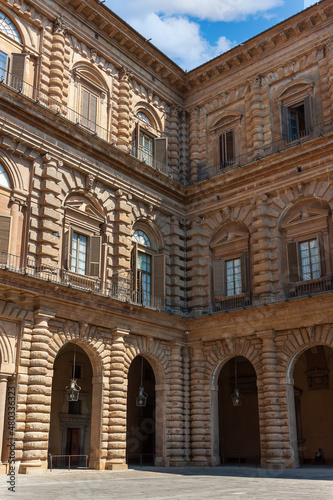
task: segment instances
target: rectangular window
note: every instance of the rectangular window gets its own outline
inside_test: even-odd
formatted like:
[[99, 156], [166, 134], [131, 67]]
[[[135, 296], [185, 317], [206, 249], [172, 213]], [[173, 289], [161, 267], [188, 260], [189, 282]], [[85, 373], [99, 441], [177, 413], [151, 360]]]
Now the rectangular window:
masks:
[[5, 81], [6, 79], [7, 59], [7, 54], [3, 53], [5, 52], [0, 51], [0, 79], [1, 81]]
[[98, 98], [97, 96], [85, 89], [82, 89], [82, 122], [81, 122], [83, 126], [88, 128], [91, 130], [96, 131], [97, 112]]
[[237, 259], [229, 260], [225, 262], [226, 268], [226, 295], [229, 296], [240, 294], [242, 293], [242, 278], [241, 263], [241, 259], [239, 258]]
[[312, 240], [300, 243], [300, 251], [301, 271], [302, 281], [320, 278], [321, 273], [320, 270], [320, 259], [319, 248], [317, 239]]
[[226, 167], [232, 165], [234, 162], [235, 157], [234, 150], [234, 131], [227, 131], [222, 133], [219, 137], [219, 151], [220, 163], [221, 167]]
[[71, 250], [71, 266], [70, 270], [79, 274], [84, 275], [86, 274], [87, 260], [87, 236], [74, 232], [72, 233]]
[[312, 102], [313, 100], [311, 95], [309, 95], [301, 102], [288, 106], [281, 105], [281, 132], [282, 138], [290, 142], [308, 135], [313, 127], [313, 119], [312, 110], [313, 106]]
[[139, 298], [138, 296], [138, 301], [145, 305], [150, 306], [151, 290], [151, 256], [142, 252], [138, 252], [137, 269], [137, 287]]
[[142, 162], [143, 160], [148, 165], [153, 166], [154, 142], [153, 138], [146, 134], [141, 131], [140, 130], [139, 141], [139, 158]]

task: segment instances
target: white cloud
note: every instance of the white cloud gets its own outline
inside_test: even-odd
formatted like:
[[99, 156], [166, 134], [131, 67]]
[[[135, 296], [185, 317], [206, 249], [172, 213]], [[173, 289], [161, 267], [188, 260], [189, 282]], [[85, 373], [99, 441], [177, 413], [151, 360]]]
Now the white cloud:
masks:
[[201, 36], [199, 24], [181, 16], [159, 17], [156, 13], [152, 13], [141, 19], [129, 19], [129, 23], [144, 36], [148, 38], [152, 38], [152, 43], [159, 48], [172, 59], [185, 69], [189, 70], [228, 50], [234, 45], [228, 39], [223, 36], [219, 38], [215, 46], [212, 46]]
[[273, 8], [280, 6], [284, 4], [284, 0], [168, 0], [168, 3], [164, 0], [124, 0], [113, 5], [112, 0], [108, 0], [107, 5], [125, 19], [132, 18], [141, 18], [153, 12], [159, 15], [174, 16], [178, 15], [191, 17], [202, 20], [219, 21], [235, 21], [243, 19], [248, 16], [269, 11]]
[[304, 9], [316, 3], [319, 0], [304, 0]]
[[106, 5], [113, 10], [144, 36], [148, 39], [152, 39], [152, 43], [182, 67], [189, 70], [230, 49], [235, 43], [222, 36], [217, 41], [215, 45], [211, 45], [204, 37], [200, 31], [199, 21], [206, 20], [214, 22], [223, 21], [236, 21], [243, 20], [252, 15], [267, 15], [270, 9], [283, 5], [284, 0], [167, 0], [124, 0], [115, 3], [111, 0], [106, 0]]

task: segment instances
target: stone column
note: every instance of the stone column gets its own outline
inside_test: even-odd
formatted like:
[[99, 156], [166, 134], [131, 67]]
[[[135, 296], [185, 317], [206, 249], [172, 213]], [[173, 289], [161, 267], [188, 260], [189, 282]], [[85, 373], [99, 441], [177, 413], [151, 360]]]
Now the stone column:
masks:
[[179, 137], [178, 122], [179, 108], [173, 104], [171, 107], [170, 125], [169, 128], [169, 164], [172, 169], [179, 169]]
[[262, 103], [262, 98], [261, 94], [262, 88], [262, 80], [261, 76], [257, 75], [256, 76], [248, 80], [250, 89], [249, 99], [250, 103], [250, 112], [251, 110], [250, 118], [251, 122], [249, 123], [251, 132], [251, 142], [252, 143], [248, 144], [249, 149], [253, 149], [257, 151], [264, 146], [264, 141], [263, 124]]
[[56, 111], [61, 111], [61, 106], [63, 98], [64, 61], [65, 59], [65, 36], [67, 28], [63, 25], [62, 19], [57, 18], [54, 23], [54, 27], [50, 60], [50, 77], [49, 86], [50, 108]]
[[[43, 162], [43, 167], [41, 179], [40, 198], [38, 246], [37, 248], [38, 264], [45, 267], [51, 266], [59, 266], [60, 241], [61, 227], [60, 214], [59, 210], [61, 206], [61, 202], [58, 197], [61, 191], [59, 184], [61, 179], [58, 169], [62, 164], [48, 154], [45, 154]], [[40, 271], [46, 271], [44, 267]]]
[[110, 385], [109, 398], [110, 402], [108, 415], [103, 414], [103, 420], [108, 419], [108, 430], [109, 436], [107, 458], [105, 468], [109, 470], [122, 470], [127, 469], [126, 458], [126, 428], [127, 396], [127, 383], [124, 360], [126, 349], [124, 343], [124, 339], [130, 332], [125, 330], [115, 329], [112, 333], [111, 358], [110, 379]]
[[[8, 377], [0, 374], [0, 473], [6, 473], [6, 466], [2, 463], [3, 458], [3, 454], [6, 452], [5, 448], [6, 440], [4, 439], [5, 433], [5, 428], [8, 424], [8, 420], [6, 418], [6, 405], [7, 387]], [[14, 393], [13, 398], [13, 402], [15, 402], [16, 398]]]
[[286, 465], [285, 459], [283, 455], [283, 438], [281, 426], [281, 419], [279, 390], [278, 367], [277, 362], [276, 347], [274, 339], [275, 335], [273, 330], [262, 332], [259, 333], [262, 343], [262, 351], [261, 355], [262, 363], [262, 371], [261, 378], [258, 385], [258, 393], [261, 436], [261, 463], [263, 468], [274, 469], [284, 469]]
[[113, 257], [113, 264], [112, 268], [114, 279], [113, 284], [126, 289], [125, 282], [130, 276], [131, 237], [131, 213], [132, 209], [129, 200], [131, 199], [131, 195], [126, 193], [119, 189], [116, 192], [114, 216], [115, 215], [113, 238], [113, 246], [109, 246], [110, 257]]
[[189, 133], [189, 144], [190, 168], [190, 181], [193, 182], [197, 181], [200, 177], [200, 173], [198, 170], [198, 165], [200, 161], [199, 131], [200, 111], [200, 107], [195, 107], [190, 110]]
[[186, 465], [186, 461], [184, 455], [184, 399], [184, 372], [183, 367], [182, 344], [176, 342], [171, 345], [171, 349], [169, 369], [169, 396], [168, 400], [169, 406], [169, 410], [168, 414], [169, 418], [169, 429], [170, 435], [169, 439], [170, 459], [170, 466], [174, 466], [177, 467]]
[[325, 48], [327, 75], [326, 73], [327, 81], [326, 79], [327, 85], [327, 102], [328, 106], [323, 106], [323, 117], [324, 121], [329, 120], [327, 119], [332, 119], [333, 115], [333, 101], [332, 97], [333, 93], [333, 38], [331, 38], [325, 43]]
[[28, 371], [25, 423], [23, 435], [23, 452], [19, 472], [28, 474], [38, 472], [42, 469], [47, 469], [48, 464], [47, 461], [48, 439], [50, 423], [52, 378], [49, 374], [49, 354], [48, 350], [51, 334], [48, 327], [49, 320], [55, 316], [49, 311], [40, 309], [34, 312], [34, 325], [32, 332], [30, 359]]
[[202, 467], [207, 465], [207, 446], [210, 446], [207, 442], [206, 409], [205, 365], [205, 361], [202, 342], [198, 342], [190, 344], [191, 352], [191, 392], [190, 396], [191, 408], [191, 442], [192, 456], [190, 465]]
[[120, 73], [119, 92], [118, 119], [118, 139], [117, 141], [118, 147], [122, 149], [126, 152], [130, 150], [129, 137], [129, 126], [130, 110], [129, 106], [130, 102], [130, 92], [129, 94], [130, 86], [129, 80], [130, 74], [124, 67]]

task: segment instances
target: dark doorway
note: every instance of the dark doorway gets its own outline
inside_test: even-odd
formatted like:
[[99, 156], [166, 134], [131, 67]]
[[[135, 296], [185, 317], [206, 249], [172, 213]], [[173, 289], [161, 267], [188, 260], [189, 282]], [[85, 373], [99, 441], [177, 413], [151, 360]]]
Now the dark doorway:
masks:
[[[245, 357], [237, 357], [232, 359], [224, 365], [219, 375], [218, 388], [219, 422], [219, 437], [220, 459], [222, 465], [233, 464], [241, 465], [243, 464], [259, 466], [260, 462], [260, 442], [259, 419], [256, 374], [252, 365]], [[232, 396], [237, 385], [241, 399], [241, 406], [233, 406]]]
[[80, 443], [80, 428], [67, 428], [66, 451], [66, 455], [74, 455], [71, 459], [71, 465], [75, 466], [79, 464], [79, 458], [81, 457], [76, 456], [81, 454]]
[[299, 461], [301, 465], [333, 465], [333, 349], [327, 346], [317, 345], [306, 350], [297, 361], [294, 368], [294, 388], [296, 423]]
[[[149, 362], [143, 356], [137, 356], [133, 361], [130, 367], [128, 377], [127, 416], [127, 437], [126, 452], [128, 465], [154, 465], [155, 454], [155, 378], [153, 370]], [[148, 395], [146, 406], [140, 408], [136, 404], [136, 396], [141, 385], [141, 375], [142, 377], [142, 385], [146, 394]]]

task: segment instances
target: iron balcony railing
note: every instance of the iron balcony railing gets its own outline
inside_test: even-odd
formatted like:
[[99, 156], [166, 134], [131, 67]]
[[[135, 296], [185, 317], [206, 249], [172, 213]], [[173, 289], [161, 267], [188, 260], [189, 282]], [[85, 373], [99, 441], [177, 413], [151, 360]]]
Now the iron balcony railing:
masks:
[[24, 263], [20, 257], [2, 252], [0, 252], [0, 269], [6, 270], [75, 289], [103, 296], [120, 301], [142, 306], [186, 318], [190, 318], [218, 313], [226, 313], [230, 311], [244, 309], [261, 306], [329, 293], [333, 293], [333, 276], [290, 284], [286, 288], [276, 289], [267, 288], [259, 293], [246, 293], [224, 298], [211, 304], [187, 308], [170, 303], [161, 298], [155, 297], [143, 291], [134, 291], [132, 286], [133, 280], [130, 272], [119, 273], [108, 281], [103, 281], [97, 278], [77, 274], [67, 270], [43, 264], [36, 264], [35, 259], [27, 259]]
[[74, 109], [69, 107], [33, 86], [24, 80], [20, 79], [8, 72], [0, 69], [0, 84], [9, 87], [38, 104], [47, 108], [54, 112], [56, 116], [62, 119], [67, 120], [94, 136], [96, 136], [112, 145], [119, 148], [127, 153], [132, 155], [155, 170], [160, 172], [173, 179], [180, 182], [179, 173], [177, 169], [171, 169], [169, 165], [151, 158], [147, 162], [147, 154], [144, 154], [140, 147], [139, 151], [135, 153], [131, 142], [123, 140], [117, 136], [114, 136], [111, 131], [101, 126], [96, 120], [92, 120], [78, 112]]
[[71, 271], [49, 265], [36, 263], [34, 259], [28, 258], [24, 263], [19, 256], [0, 252], [0, 269], [3, 269], [56, 284], [63, 285], [73, 289], [80, 290], [100, 295], [124, 302], [127, 302], [138, 305], [164, 311], [166, 309], [165, 300], [145, 292], [132, 289], [132, 277], [130, 272], [124, 272], [122, 276], [120, 273], [108, 281], [103, 281], [98, 278], [78, 274]]

